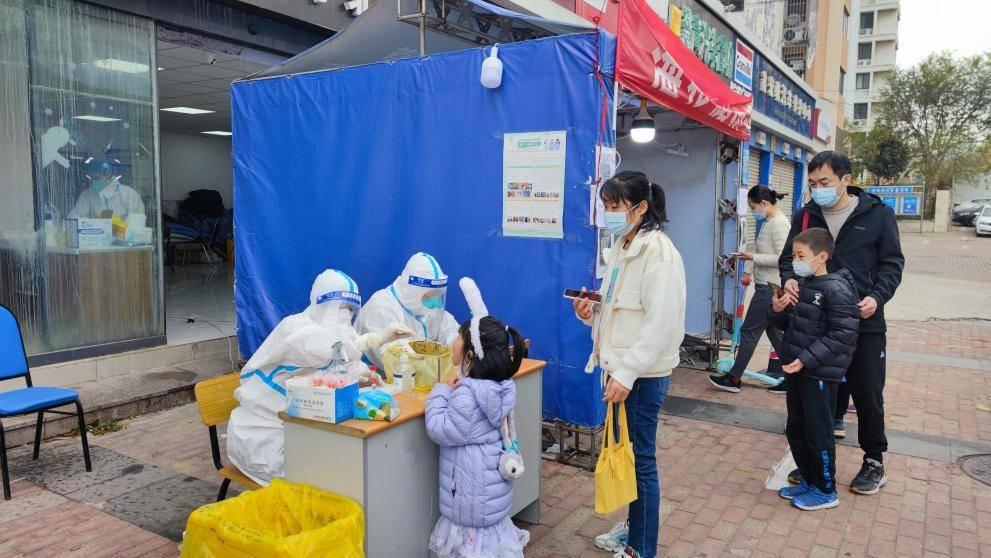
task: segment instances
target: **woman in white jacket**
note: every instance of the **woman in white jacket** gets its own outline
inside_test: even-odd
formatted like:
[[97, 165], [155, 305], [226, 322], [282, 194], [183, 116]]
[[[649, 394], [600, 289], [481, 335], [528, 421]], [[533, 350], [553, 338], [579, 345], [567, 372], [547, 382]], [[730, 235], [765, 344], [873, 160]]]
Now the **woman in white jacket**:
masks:
[[635, 458], [638, 499], [630, 504], [628, 519], [596, 539], [596, 545], [624, 557], [653, 558], [656, 554], [659, 523], [660, 488], [656, 460], [656, 438], [659, 414], [669, 386], [670, 374], [679, 363], [679, 349], [684, 337], [686, 294], [685, 275], [681, 256], [662, 228], [667, 220], [664, 191], [640, 172], [623, 171], [605, 183], [600, 194], [606, 209], [606, 224], [617, 240], [606, 255], [608, 269], [600, 292], [602, 303], [596, 304], [583, 300], [574, 300], [576, 316], [592, 328], [594, 344], [586, 372], [592, 372], [597, 365], [608, 378], [604, 395], [605, 402], [625, 404]]
[[[756, 239], [755, 253], [741, 253], [737, 258], [742, 261], [752, 260], [751, 271], [744, 276], [744, 285], [755, 282], [755, 293], [751, 301], [742, 325], [739, 343], [733, 366], [728, 374], [713, 375], [708, 378], [712, 385], [725, 391], [736, 393], [740, 391], [742, 376], [762, 335], [766, 332], [772, 345], [776, 350], [783, 336], [782, 332], [769, 324], [768, 313], [773, 293], [769, 283], [781, 285], [778, 266], [778, 261], [791, 228], [791, 222], [775, 204], [786, 196], [765, 185], [756, 185], [748, 191], [748, 204], [756, 220], [764, 222]], [[776, 387], [772, 387], [770, 391], [776, 393], [784, 393], [783, 383]]]

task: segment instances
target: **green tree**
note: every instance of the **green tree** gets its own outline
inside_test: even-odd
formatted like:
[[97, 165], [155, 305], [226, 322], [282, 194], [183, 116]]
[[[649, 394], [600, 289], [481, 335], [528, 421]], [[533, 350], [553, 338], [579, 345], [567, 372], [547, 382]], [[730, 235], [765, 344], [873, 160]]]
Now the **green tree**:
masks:
[[911, 161], [912, 154], [907, 142], [903, 139], [901, 135], [887, 127], [879, 125], [868, 131], [854, 131], [849, 134], [849, 152], [858, 177], [863, 169], [871, 174], [870, 180], [875, 185], [885, 182], [892, 182], [897, 180], [907, 171]]
[[878, 104], [881, 125], [900, 135], [908, 145], [914, 169], [924, 176], [927, 184], [927, 194], [924, 207], [926, 216], [932, 215], [936, 190], [949, 189], [954, 180], [989, 171], [988, 141], [991, 136], [991, 52], [967, 58], [955, 58], [948, 52], [931, 55], [915, 67], [894, 72]]

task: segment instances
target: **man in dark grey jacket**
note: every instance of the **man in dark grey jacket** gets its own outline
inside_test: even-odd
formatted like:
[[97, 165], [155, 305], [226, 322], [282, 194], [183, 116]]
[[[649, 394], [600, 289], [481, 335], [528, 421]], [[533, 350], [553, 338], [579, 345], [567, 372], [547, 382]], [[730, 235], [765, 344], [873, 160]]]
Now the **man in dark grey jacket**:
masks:
[[[814, 227], [827, 228], [835, 240], [835, 254], [829, 263], [829, 270], [844, 268], [852, 274], [857, 291], [861, 319], [855, 354], [847, 372], [845, 383], [840, 384], [839, 401], [846, 401], [848, 392], [857, 408], [859, 443], [865, 455], [861, 470], [851, 483], [851, 491], [862, 494], [876, 494], [886, 482], [883, 454], [887, 449], [884, 423], [883, 392], [885, 377], [886, 326], [883, 306], [893, 297], [901, 279], [904, 261], [894, 212], [877, 197], [851, 186], [851, 164], [847, 156], [830, 150], [816, 155], [808, 165], [812, 201], [794, 215], [790, 236], [778, 261], [785, 290], [796, 297], [800, 290], [792, 265], [792, 239], [804, 230]], [[837, 419], [841, 421], [844, 409], [837, 408]]]

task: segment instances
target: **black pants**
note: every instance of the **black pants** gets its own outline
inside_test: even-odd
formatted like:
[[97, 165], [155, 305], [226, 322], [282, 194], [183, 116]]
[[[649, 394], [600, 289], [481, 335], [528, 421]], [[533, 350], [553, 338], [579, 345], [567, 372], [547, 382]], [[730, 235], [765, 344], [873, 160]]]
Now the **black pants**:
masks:
[[858, 337], [857, 347], [846, 376], [846, 382], [841, 384], [838, 391], [838, 400], [835, 416], [838, 420], [843, 418], [848, 405], [844, 404], [851, 396], [857, 411], [858, 433], [859, 443], [867, 458], [872, 458], [880, 462], [888, 446], [885, 434], [883, 393], [886, 373], [886, 333], [861, 333]]
[[787, 377], [787, 406], [788, 414], [786, 432], [791, 451], [802, 477], [826, 493], [835, 492], [835, 443], [833, 429], [833, 420], [837, 398], [838, 383], [820, 381], [801, 374], [792, 374]]
[[766, 331], [769, 339], [776, 352], [783, 336], [782, 332], [770, 324], [768, 318], [773, 293], [768, 285], [757, 284], [755, 288], [755, 293], [751, 301], [741, 328], [740, 339], [734, 363], [729, 375], [739, 379], [743, 374], [752, 357], [761, 336]]

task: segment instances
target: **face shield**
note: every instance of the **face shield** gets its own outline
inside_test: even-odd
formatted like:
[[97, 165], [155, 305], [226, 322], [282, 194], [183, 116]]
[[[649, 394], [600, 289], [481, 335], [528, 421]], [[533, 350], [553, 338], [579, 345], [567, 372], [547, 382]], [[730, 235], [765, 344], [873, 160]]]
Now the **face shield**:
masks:
[[361, 304], [361, 297], [357, 293], [349, 291], [331, 291], [319, 295], [314, 302], [315, 306], [335, 306], [348, 311], [351, 315], [352, 326], [359, 315]]
[[446, 307], [447, 278], [434, 279], [410, 275], [408, 282], [410, 286], [419, 288], [422, 292], [420, 296], [420, 302], [425, 309], [432, 310], [442, 310]]

